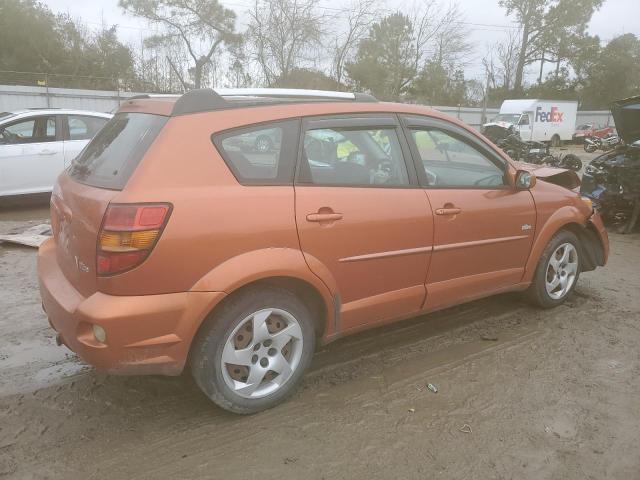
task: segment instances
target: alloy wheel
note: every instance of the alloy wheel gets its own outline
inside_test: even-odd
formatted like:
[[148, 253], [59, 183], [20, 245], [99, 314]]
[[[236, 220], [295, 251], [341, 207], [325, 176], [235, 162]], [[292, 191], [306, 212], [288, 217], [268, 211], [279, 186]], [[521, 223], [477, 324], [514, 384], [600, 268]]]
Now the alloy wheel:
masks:
[[290, 379], [301, 362], [303, 343], [303, 334], [299, 323], [293, 315], [283, 310], [274, 308], [267, 308], [258, 311], [243, 319], [228, 337], [223, 348], [221, 365], [223, 378], [227, 386], [236, 394], [244, 398], [261, 398], [275, 393]]
[[557, 300], [564, 298], [571, 289], [575, 282], [578, 271], [578, 253], [574, 245], [570, 243], [564, 243], [557, 247], [551, 256], [547, 265], [545, 284], [547, 293], [552, 299]]

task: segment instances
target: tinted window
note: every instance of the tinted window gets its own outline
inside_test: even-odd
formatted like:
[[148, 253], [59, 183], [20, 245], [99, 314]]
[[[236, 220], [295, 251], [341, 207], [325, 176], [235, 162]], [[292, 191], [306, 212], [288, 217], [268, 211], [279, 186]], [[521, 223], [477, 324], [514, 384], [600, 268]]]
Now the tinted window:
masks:
[[382, 129], [372, 128], [334, 128], [332, 129], [317, 129], [309, 130], [305, 133], [303, 163], [300, 180], [304, 183], [324, 185], [378, 186], [401, 186], [410, 185], [405, 163], [396, 130], [391, 128]]
[[116, 189], [122, 189], [149, 147], [167, 121], [167, 117], [140, 113], [122, 113], [116, 115], [109, 121], [105, 125], [76, 158], [69, 169], [69, 175], [79, 182], [98, 187]]
[[430, 185], [446, 187], [488, 187], [505, 185], [503, 168], [475, 147], [458, 137], [439, 129], [414, 129], [412, 134], [428, 180]]
[[220, 153], [238, 181], [243, 184], [264, 185], [291, 184], [295, 164], [298, 134], [298, 120], [293, 121], [279, 122], [225, 132], [213, 136], [213, 140]]
[[7, 144], [14, 144], [37, 143], [56, 141], [56, 123], [55, 116], [42, 116], [40, 117], [33, 117], [20, 121], [15, 122], [0, 128], [0, 143]]
[[85, 116], [78, 116], [70, 115], [68, 117], [69, 139], [72, 140], [84, 140], [91, 139], [106, 123], [108, 119], [99, 117]]

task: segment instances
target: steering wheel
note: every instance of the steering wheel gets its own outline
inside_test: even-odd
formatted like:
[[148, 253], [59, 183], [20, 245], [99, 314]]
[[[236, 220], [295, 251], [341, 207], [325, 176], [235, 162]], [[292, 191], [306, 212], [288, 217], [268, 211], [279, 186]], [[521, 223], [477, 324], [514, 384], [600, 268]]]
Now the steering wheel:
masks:
[[9, 132], [3, 129], [1, 130], [0, 131], [0, 143], [10, 143], [13, 138], [13, 135]]
[[497, 174], [491, 174], [491, 175], [481, 178], [473, 183], [475, 184], [473, 185], [483, 185], [492, 186], [499, 185], [502, 183], [503, 179], [501, 175]]

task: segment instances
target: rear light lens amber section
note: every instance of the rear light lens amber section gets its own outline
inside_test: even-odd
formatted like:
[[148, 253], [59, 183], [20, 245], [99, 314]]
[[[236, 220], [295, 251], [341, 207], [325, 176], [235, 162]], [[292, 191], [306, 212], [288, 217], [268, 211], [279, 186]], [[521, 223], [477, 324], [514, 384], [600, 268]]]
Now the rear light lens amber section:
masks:
[[124, 272], [141, 264], [150, 254], [167, 222], [171, 211], [171, 204], [111, 204], [107, 209], [98, 238], [97, 259], [97, 271], [98, 275], [106, 276]]

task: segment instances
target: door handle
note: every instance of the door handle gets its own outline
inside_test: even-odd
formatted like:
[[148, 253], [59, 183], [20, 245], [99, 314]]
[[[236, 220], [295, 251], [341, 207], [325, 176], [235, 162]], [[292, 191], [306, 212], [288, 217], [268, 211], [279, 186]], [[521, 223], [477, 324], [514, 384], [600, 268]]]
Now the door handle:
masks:
[[307, 221], [312, 222], [331, 222], [343, 219], [343, 214], [339, 213], [313, 213], [306, 216]]
[[53, 150], [43, 150], [38, 153], [40, 155], [53, 155], [57, 152]]
[[456, 207], [452, 207], [450, 208], [440, 208], [435, 210], [436, 215], [456, 215], [462, 212], [462, 209]]

